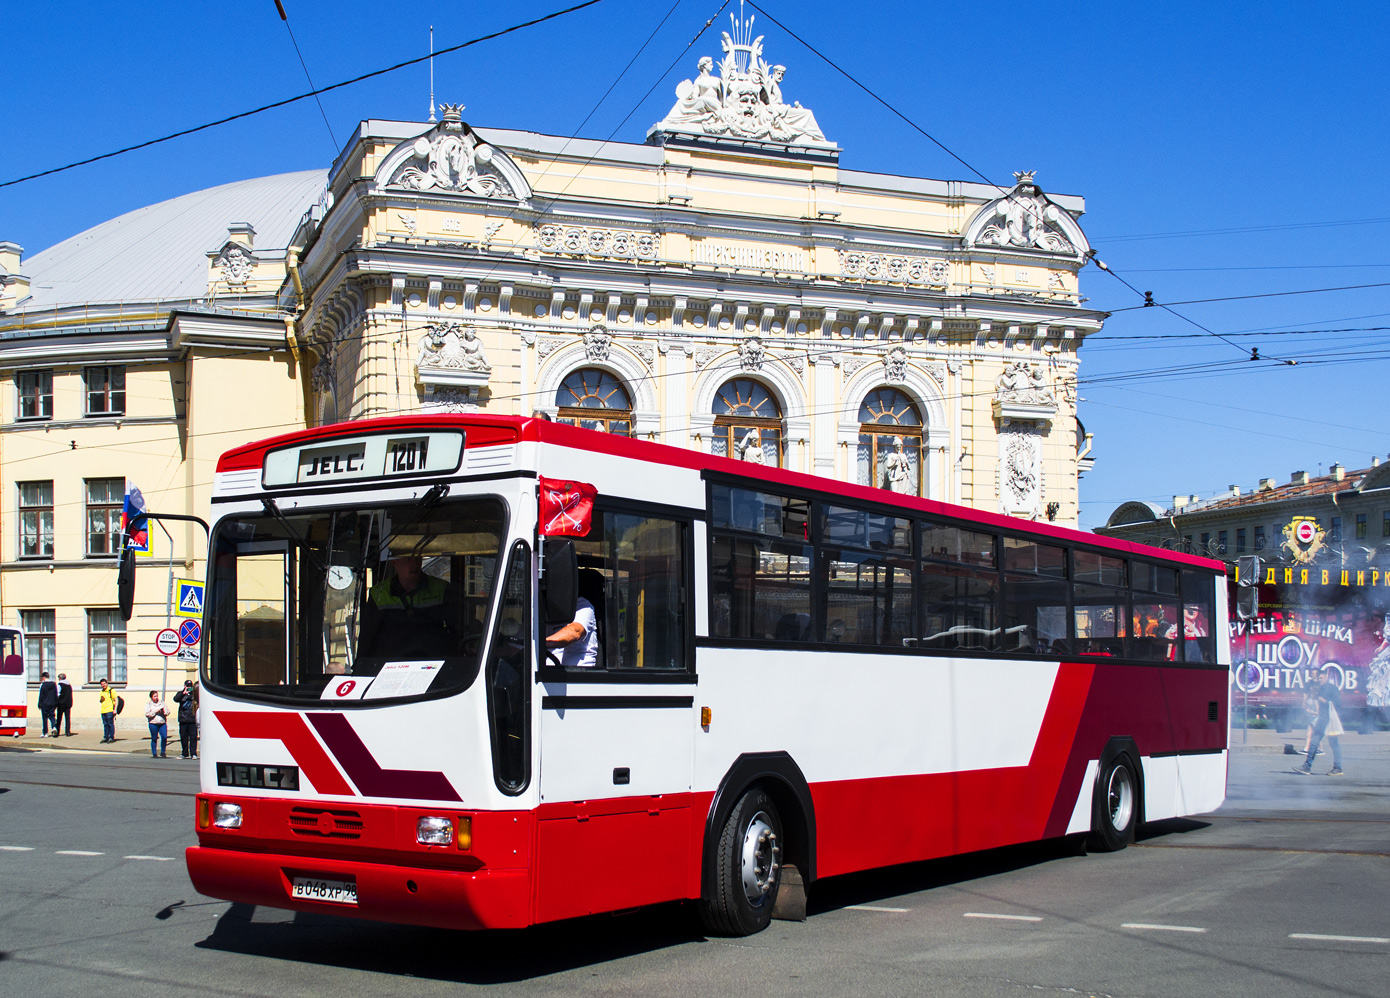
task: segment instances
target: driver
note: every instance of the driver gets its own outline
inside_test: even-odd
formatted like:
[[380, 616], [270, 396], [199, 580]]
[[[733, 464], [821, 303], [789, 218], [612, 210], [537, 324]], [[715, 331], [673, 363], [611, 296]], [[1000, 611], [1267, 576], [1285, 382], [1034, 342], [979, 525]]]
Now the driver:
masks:
[[414, 555], [396, 555], [389, 560], [390, 568], [371, 588], [363, 614], [360, 636], [360, 654], [403, 661], [419, 659], [438, 659], [458, 654], [450, 610], [453, 603], [451, 588], [444, 580], [424, 573], [422, 557]]
[[547, 650], [558, 650], [561, 666], [565, 668], [595, 668], [598, 664], [599, 641], [597, 614], [594, 603], [602, 600], [603, 576], [590, 568], [579, 573], [575, 615], [573, 620], [545, 638]]

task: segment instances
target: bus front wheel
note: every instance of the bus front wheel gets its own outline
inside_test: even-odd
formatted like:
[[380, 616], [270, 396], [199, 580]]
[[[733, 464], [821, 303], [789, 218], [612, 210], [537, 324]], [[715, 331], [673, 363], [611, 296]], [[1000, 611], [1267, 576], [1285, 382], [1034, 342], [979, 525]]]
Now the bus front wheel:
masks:
[[1111, 852], [1123, 849], [1135, 838], [1138, 810], [1138, 782], [1132, 765], [1126, 755], [1119, 754], [1107, 763], [1100, 772], [1094, 792], [1092, 830], [1087, 840], [1088, 847], [1094, 851]]
[[707, 929], [715, 934], [735, 936], [751, 935], [765, 929], [771, 919], [780, 880], [782, 849], [782, 825], [778, 811], [770, 796], [760, 788], [754, 787], [743, 794], [725, 823], [715, 848], [713, 896], [704, 899], [701, 907], [702, 919]]

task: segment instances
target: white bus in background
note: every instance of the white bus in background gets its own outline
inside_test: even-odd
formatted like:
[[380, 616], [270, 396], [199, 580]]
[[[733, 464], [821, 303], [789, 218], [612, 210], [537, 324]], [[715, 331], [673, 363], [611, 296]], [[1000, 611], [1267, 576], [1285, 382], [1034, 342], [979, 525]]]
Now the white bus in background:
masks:
[[25, 649], [25, 636], [20, 628], [0, 626], [0, 737], [8, 736], [17, 737], [25, 735], [27, 728], [27, 672], [24, 655]]

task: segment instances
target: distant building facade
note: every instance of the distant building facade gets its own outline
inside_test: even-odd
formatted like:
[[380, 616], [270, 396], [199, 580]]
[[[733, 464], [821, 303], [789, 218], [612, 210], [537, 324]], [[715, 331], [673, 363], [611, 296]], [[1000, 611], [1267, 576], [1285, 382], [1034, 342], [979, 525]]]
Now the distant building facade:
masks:
[[0, 558], [0, 612], [37, 634], [30, 646], [90, 684], [102, 675], [147, 689], [160, 681], [152, 634], [164, 625], [166, 576], [201, 577], [202, 539], [181, 526], [170, 546], [154, 526], [155, 551], [141, 577], [136, 620], [115, 631], [110, 515], [126, 485], [139, 485], [151, 508], [206, 515], [214, 459], [231, 445], [306, 425], [421, 411], [535, 412], [584, 426], [1034, 519], [1077, 522], [1079, 476], [1094, 459], [1076, 411], [1077, 352], [1106, 316], [1084, 306], [1077, 275], [1089, 258], [1081, 197], [1045, 193], [1032, 173], [1019, 173], [1012, 188], [844, 170], [813, 112], [783, 97], [784, 74], [736, 24], [719, 63], [703, 58], [645, 144], [602, 142], [471, 126], [448, 104], [437, 122], [364, 121], [328, 171], [250, 180], [141, 209], [25, 260], [12, 244], [0, 244], [0, 367], [8, 397], [0, 423], [4, 535]]
[[[1271, 478], [1262, 479], [1256, 489], [1245, 493], [1236, 485], [1210, 499], [1200, 500], [1195, 496], [1176, 496], [1168, 509], [1142, 500], [1119, 504], [1098, 533], [1232, 561], [1242, 555], [1258, 555], [1272, 564], [1325, 564], [1355, 568], [1390, 560], [1390, 465], [1377, 459], [1370, 467], [1351, 471], [1334, 463], [1327, 474], [1314, 476], [1298, 470], [1282, 485]], [[1311, 524], [1299, 530], [1297, 521]]]

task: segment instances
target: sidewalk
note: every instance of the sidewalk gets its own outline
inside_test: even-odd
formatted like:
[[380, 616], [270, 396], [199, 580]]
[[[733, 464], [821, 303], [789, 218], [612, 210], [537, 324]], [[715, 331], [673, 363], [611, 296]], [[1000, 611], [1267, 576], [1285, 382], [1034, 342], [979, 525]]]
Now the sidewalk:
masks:
[[[37, 749], [96, 751], [128, 754], [139, 753], [149, 754], [150, 742], [147, 728], [142, 732], [117, 728], [117, 742], [106, 744], [101, 743], [101, 729], [73, 729], [71, 736], [43, 737], [31, 726], [25, 737], [0, 739], [0, 747], [21, 747]], [[179, 753], [179, 743], [175, 727], [168, 745], [168, 756], [177, 757]]]

